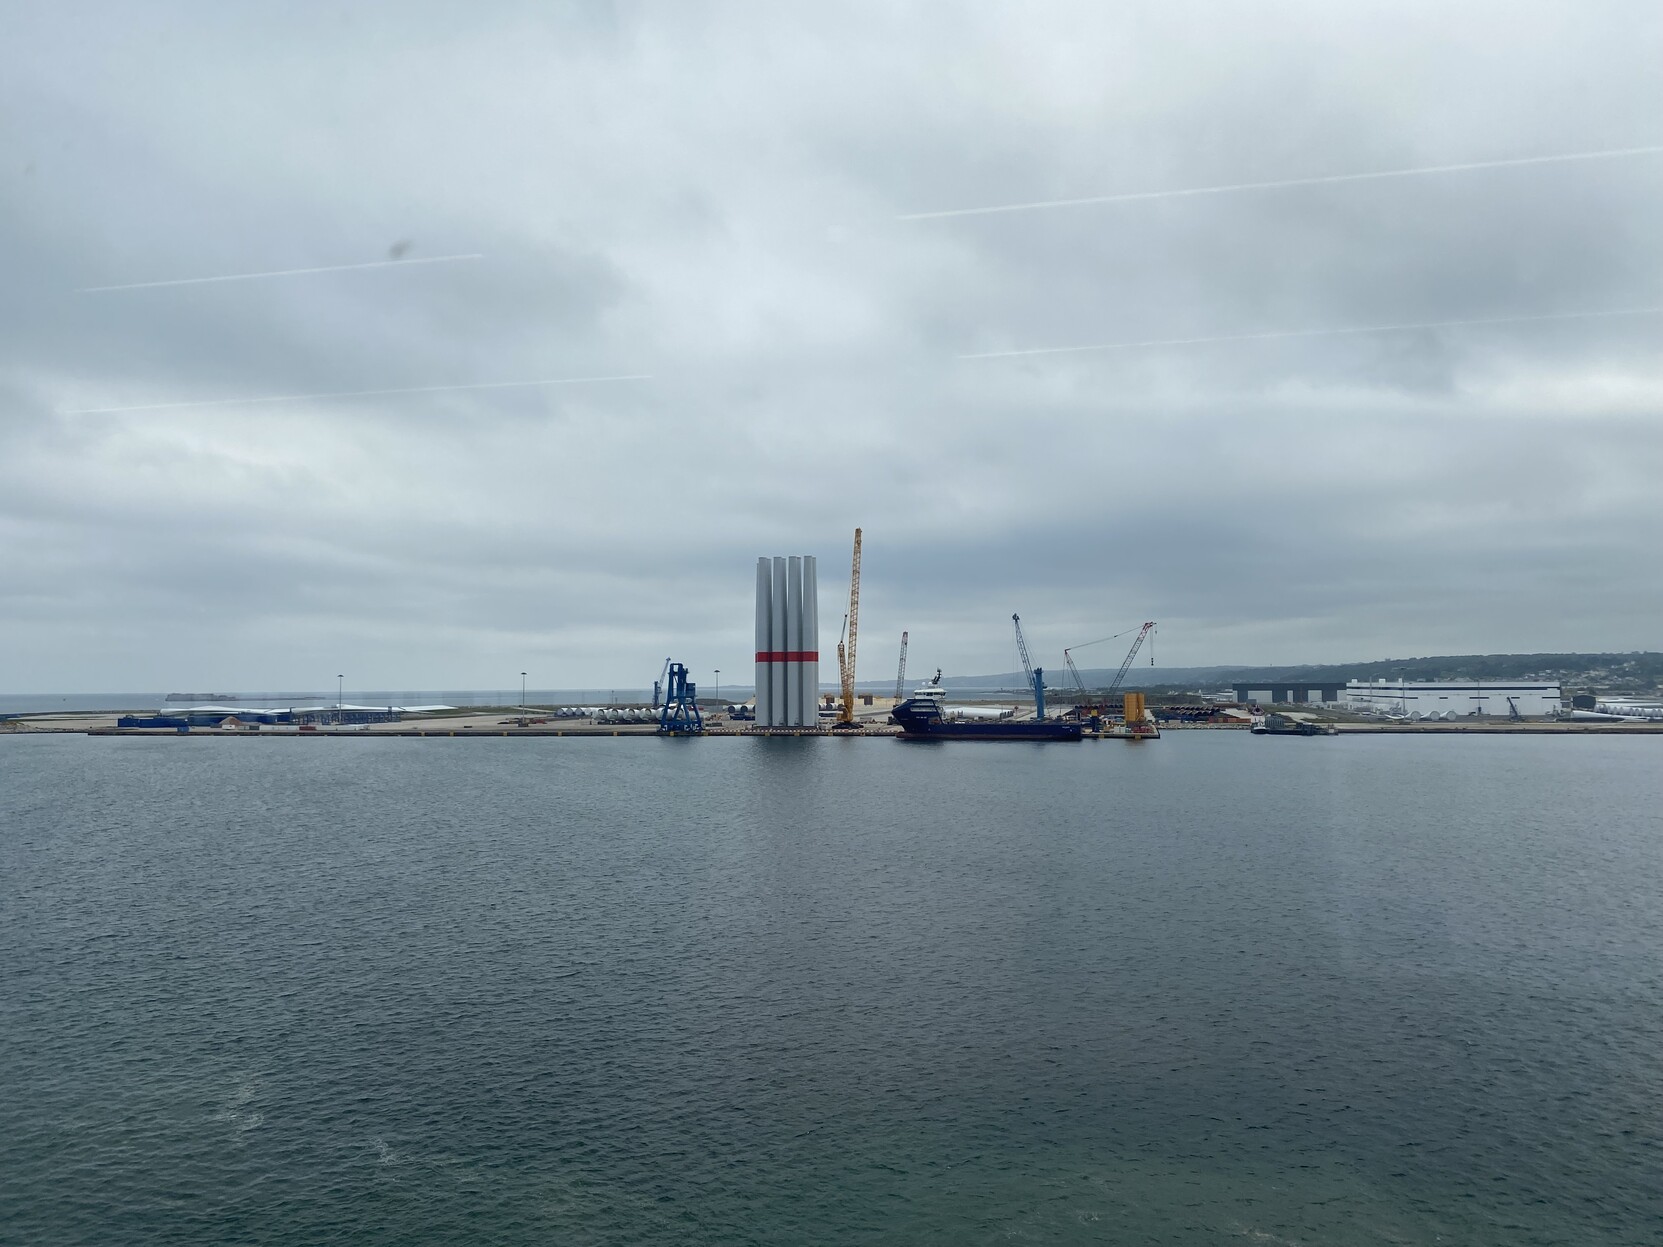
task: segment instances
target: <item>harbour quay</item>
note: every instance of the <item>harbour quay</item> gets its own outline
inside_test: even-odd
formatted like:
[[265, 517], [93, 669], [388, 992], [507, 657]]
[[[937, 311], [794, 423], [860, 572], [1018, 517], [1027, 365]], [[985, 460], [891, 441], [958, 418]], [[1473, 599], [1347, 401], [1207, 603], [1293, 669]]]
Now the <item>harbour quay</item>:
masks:
[[[380, 737], [453, 739], [519, 737], [594, 738], [661, 738], [655, 723], [599, 723], [583, 719], [548, 719], [491, 712], [438, 717], [415, 717], [363, 724], [259, 725], [242, 723], [188, 727], [122, 727], [120, 713], [62, 713], [13, 716], [0, 722], [0, 733], [47, 733], [196, 740], [207, 739], [359, 738]], [[1404, 721], [1375, 719], [1333, 723], [1338, 736], [1399, 735], [1663, 735], [1663, 721], [1625, 721], [1562, 718], [1518, 721], [1482, 719]], [[893, 738], [902, 733], [887, 721], [887, 704], [853, 727], [757, 727], [753, 722], [713, 715], [706, 718], [703, 736], [768, 738], [805, 737], [854, 738]], [[1235, 722], [1161, 722], [1161, 734], [1199, 732], [1248, 732], [1248, 721]], [[1122, 740], [1126, 735], [1112, 726], [1100, 732], [1084, 731], [1081, 739]]]

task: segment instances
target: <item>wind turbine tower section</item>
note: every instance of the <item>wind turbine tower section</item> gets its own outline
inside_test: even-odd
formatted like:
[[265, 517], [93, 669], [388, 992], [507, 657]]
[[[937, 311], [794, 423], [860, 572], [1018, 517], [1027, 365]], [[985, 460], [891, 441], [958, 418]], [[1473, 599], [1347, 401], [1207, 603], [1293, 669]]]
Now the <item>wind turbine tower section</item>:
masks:
[[757, 700], [756, 721], [758, 727], [813, 727], [818, 725], [818, 652], [817, 569], [815, 556], [760, 557], [757, 564], [755, 658]]

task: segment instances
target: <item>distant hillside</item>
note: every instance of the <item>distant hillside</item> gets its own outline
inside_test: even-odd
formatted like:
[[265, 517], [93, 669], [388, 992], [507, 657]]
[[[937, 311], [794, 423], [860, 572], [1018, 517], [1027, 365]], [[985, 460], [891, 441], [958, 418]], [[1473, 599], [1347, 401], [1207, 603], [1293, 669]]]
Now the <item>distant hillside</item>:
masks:
[[1238, 668], [1219, 679], [1222, 684], [1249, 679], [1402, 679], [1412, 681], [1476, 679], [1483, 680], [1556, 680], [1565, 683], [1654, 687], [1663, 681], [1663, 652], [1587, 654], [1559, 653], [1465, 655], [1388, 659], [1343, 664], [1278, 667]]
[[[1417, 681], [1473, 679], [1486, 680], [1557, 680], [1568, 688], [1599, 690], [1653, 689], [1663, 685], [1663, 652], [1570, 654], [1562, 653], [1466, 655], [1384, 659], [1340, 664], [1279, 666], [1132, 667], [1123, 686], [1138, 689], [1221, 689], [1240, 682], [1330, 681], [1379, 679]], [[1024, 689], [1026, 680], [1020, 671], [980, 675], [943, 677], [945, 687], [960, 690]], [[1088, 689], [1105, 687], [1114, 677], [1115, 669], [1092, 668], [1080, 672]], [[1051, 688], [1066, 688], [1071, 682], [1066, 666], [1046, 667], [1046, 685]], [[893, 692], [893, 682], [861, 681], [862, 690]], [[911, 685], [927, 676], [918, 672]]]

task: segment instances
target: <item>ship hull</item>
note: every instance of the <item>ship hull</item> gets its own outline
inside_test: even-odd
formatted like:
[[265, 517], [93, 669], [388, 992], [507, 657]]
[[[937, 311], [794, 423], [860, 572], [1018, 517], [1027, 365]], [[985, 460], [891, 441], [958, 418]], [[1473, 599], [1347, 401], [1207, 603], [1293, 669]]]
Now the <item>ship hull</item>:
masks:
[[981, 721], [959, 722], [944, 720], [932, 706], [915, 707], [911, 701], [896, 708], [892, 718], [902, 729], [902, 740], [1053, 741], [1078, 741], [1082, 739], [1082, 727], [1078, 724], [1049, 721]]

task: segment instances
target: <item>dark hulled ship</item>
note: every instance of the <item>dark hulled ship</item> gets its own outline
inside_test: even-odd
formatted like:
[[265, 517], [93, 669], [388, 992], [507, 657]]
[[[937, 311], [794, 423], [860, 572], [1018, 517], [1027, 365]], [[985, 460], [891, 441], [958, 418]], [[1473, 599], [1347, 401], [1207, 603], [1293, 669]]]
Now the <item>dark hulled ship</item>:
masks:
[[945, 707], [945, 689], [941, 688], [939, 672], [932, 683], [916, 690], [892, 712], [892, 720], [902, 728], [904, 738], [1000, 741], [1077, 741], [1082, 739], [1081, 724], [1044, 720], [956, 720]]

